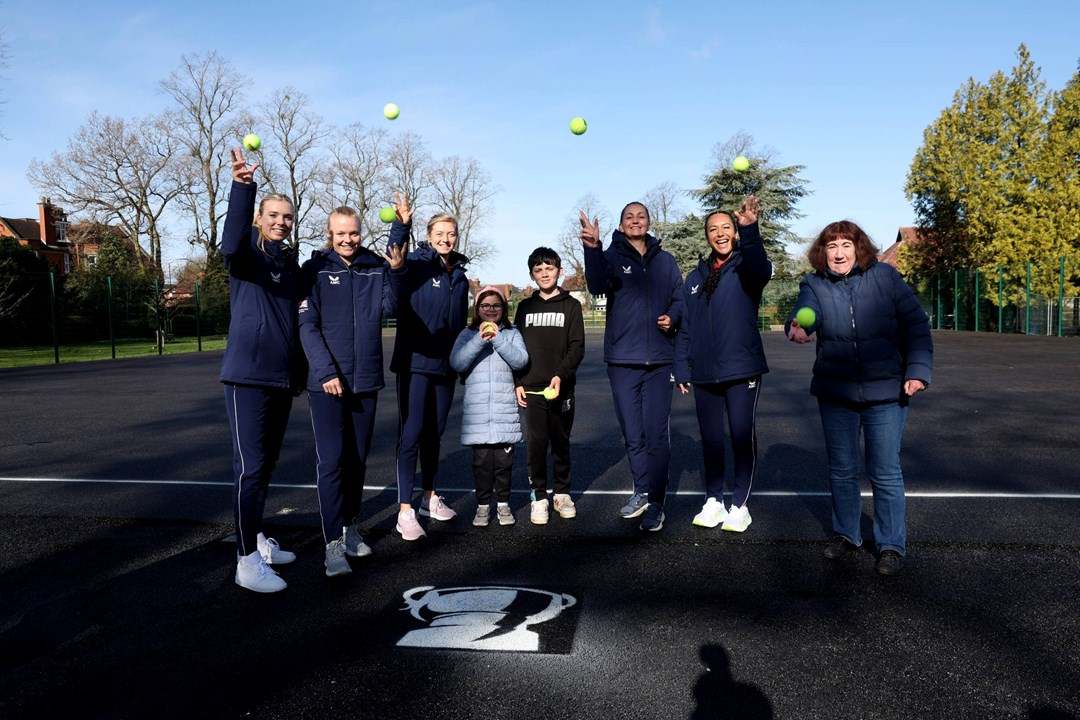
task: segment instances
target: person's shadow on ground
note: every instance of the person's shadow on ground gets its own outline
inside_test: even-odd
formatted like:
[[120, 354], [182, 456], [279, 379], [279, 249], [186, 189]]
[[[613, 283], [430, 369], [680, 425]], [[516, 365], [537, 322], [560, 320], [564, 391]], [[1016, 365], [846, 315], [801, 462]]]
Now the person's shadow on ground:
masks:
[[754, 685], [735, 681], [731, 674], [728, 654], [720, 645], [711, 644], [701, 647], [700, 656], [706, 668], [694, 687], [693, 693], [697, 704], [690, 720], [711, 720], [725, 718], [752, 720], [773, 718], [772, 707], [766, 696]]

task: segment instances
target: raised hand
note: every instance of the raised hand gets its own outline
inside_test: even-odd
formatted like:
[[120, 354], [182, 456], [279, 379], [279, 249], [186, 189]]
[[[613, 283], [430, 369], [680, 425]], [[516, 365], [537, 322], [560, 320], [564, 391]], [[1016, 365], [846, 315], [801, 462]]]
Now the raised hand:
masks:
[[253, 180], [254, 171], [261, 165], [257, 163], [249, 168], [243, 156], [241, 148], [230, 150], [232, 170], [232, 177], [234, 181], [244, 184], [251, 184]]
[[399, 270], [405, 265], [406, 255], [404, 248], [400, 245], [392, 245], [388, 247], [387, 252], [383, 253], [383, 257], [388, 263], [391, 270]]
[[741, 205], [739, 210], [735, 212], [737, 223], [741, 226], [747, 226], [756, 223], [758, 218], [759, 202], [752, 193]]
[[813, 336], [808, 335], [805, 331], [799, 324], [797, 320], [792, 319], [790, 328], [787, 334], [789, 340], [799, 344], [803, 344], [813, 342], [814, 340]]
[[410, 224], [412, 217], [412, 211], [409, 207], [406, 193], [395, 193], [395, 203], [396, 219], [403, 224]]
[[588, 217], [583, 211], [580, 211], [580, 223], [582, 228], [580, 236], [583, 243], [589, 247], [597, 247], [600, 243], [600, 230], [598, 217], [590, 221]]

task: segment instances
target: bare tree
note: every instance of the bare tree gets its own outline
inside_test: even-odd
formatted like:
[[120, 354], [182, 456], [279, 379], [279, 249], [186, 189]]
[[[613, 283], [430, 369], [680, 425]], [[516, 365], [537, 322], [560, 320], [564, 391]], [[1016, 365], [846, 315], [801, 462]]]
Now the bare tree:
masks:
[[324, 235], [322, 223], [312, 213], [320, 186], [318, 175], [321, 157], [321, 143], [329, 134], [322, 117], [311, 110], [307, 96], [294, 88], [286, 87], [275, 91], [271, 98], [261, 106], [262, 123], [269, 127], [273, 142], [263, 146], [262, 160], [269, 187], [274, 192], [280, 193], [292, 199], [295, 215], [292, 243], [298, 250], [302, 241], [318, 244]]
[[389, 166], [389, 183], [393, 190], [406, 193], [418, 222], [414, 222], [414, 234], [419, 226], [423, 229], [421, 218], [430, 213], [427, 194], [432, 185], [431, 173], [432, 159], [421, 138], [413, 132], [406, 132], [391, 139], [387, 162]]
[[474, 158], [465, 159], [455, 155], [445, 159], [436, 166], [431, 173], [434, 202], [438, 210], [452, 214], [457, 218], [459, 236], [457, 249], [469, 257], [474, 264], [482, 265], [497, 254], [497, 247], [491, 242], [477, 236], [476, 231], [491, 211], [488, 201], [493, 197], [496, 191], [490, 176]]
[[357, 122], [341, 131], [331, 144], [332, 161], [323, 180], [323, 191], [319, 200], [320, 207], [327, 215], [337, 206], [351, 206], [360, 214], [363, 243], [373, 250], [380, 250], [386, 243], [381, 239], [387, 232], [386, 225], [378, 219], [378, 208], [392, 204], [394, 190], [389, 186], [391, 170], [388, 159], [391, 143], [388, 133], [380, 129], [367, 129]]
[[122, 226], [133, 242], [141, 244], [140, 239], [145, 237], [148, 251], [160, 273], [161, 266], [161, 246], [164, 233], [162, 218], [167, 208], [190, 188], [191, 179], [183, 160], [184, 151], [175, 137], [174, 126], [177, 118], [171, 114], [131, 121], [99, 115], [94, 111], [71, 139], [65, 152], [54, 152], [50, 162], [32, 161], [27, 173], [30, 182], [43, 194], [54, 198], [74, 213], [87, 213], [94, 221]]
[[576, 275], [584, 279], [584, 259], [581, 238], [580, 212], [584, 212], [590, 220], [599, 218], [600, 226], [600, 236], [603, 241], [615, 227], [611, 214], [603, 208], [597, 197], [592, 193], [586, 193], [575, 202], [575, 207], [564, 221], [562, 231], [558, 234], [560, 255], [566, 275]]
[[770, 146], [757, 146], [753, 136], [744, 130], [740, 129], [727, 140], [715, 144], [712, 150], [712, 166], [709, 170], [709, 175], [725, 170], [730, 169], [735, 158], [741, 156], [751, 158], [756, 162], [768, 164], [778, 152]]
[[654, 233], [658, 236], [663, 236], [667, 228], [677, 218], [678, 199], [687, 193], [680, 190], [676, 184], [670, 181], [665, 181], [646, 192], [642, 197], [642, 201], [650, 211]]
[[179, 119], [175, 130], [176, 138], [197, 166], [197, 181], [181, 199], [193, 222], [189, 242], [203, 247], [209, 255], [218, 250], [219, 222], [227, 200], [230, 177], [229, 149], [245, 134], [245, 123], [248, 119], [242, 111], [243, 89], [249, 80], [237, 72], [229, 61], [215, 51], [206, 54], [184, 55], [178, 68], [158, 84], [160, 89], [175, 100]]

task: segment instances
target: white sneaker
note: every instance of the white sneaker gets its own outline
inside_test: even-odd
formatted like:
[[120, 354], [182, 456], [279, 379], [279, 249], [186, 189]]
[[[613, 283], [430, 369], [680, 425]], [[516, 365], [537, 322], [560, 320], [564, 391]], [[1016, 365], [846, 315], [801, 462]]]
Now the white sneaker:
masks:
[[456, 512], [445, 505], [442, 497], [436, 495], [431, 497], [430, 502], [426, 496], [421, 499], [421, 505], [419, 511], [419, 515], [423, 517], [428, 517], [440, 521], [448, 521], [456, 517]]
[[531, 523], [538, 525], [544, 525], [548, 523], [549, 519], [549, 508], [547, 498], [531, 502], [530, 519]]
[[560, 517], [567, 519], [576, 517], [576, 507], [569, 494], [554, 494], [553, 499], [554, 508]]
[[693, 525], [702, 527], [713, 528], [725, 521], [728, 517], [728, 512], [723, 502], [719, 501], [715, 498], [710, 497], [706, 501], [701, 510], [693, 519]]
[[407, 541], [414, 541], [427, 536], [426, 533], [420, 525], [416, 517], [416, 510], [410, 509], [399, 513], [395, 527], [395, 530], [401, 534], [403, 539]]
[[281, 549], [277, 541], [272, 538], [267, 538], [264, 534], [260, 532], [257, 537], [257, 544], [258, 550], [268, 565], [284, 565], [292, 562], [297, 558], [294, 553]]
[[287, 587], [287, 583], [268, 565], [260, 552], [256, 551], [246, 556], [238, 558], [235, 576], [235, 583], [243, 588], [262, 593], [271, 593], [283, 590]]
[[752, 521], [748, 508], [745, 505], [738, 507], [733, 506], [729, 511], [727, 517], [722, 526], [722, 530], [736, 532], [743, 532], [748, 528]]
[[344, 534], [342, 537], [326, 545], [325, 554], [325, 561], [326, 575], [329, 577], [350, 574], [352, 570], [345, 556], [346, 552], [346, 542]]
[[354, 522], [344, 530], [344, 550], [346, 554], [355, 557], [365, 557], [372, 555], [372, 549], [365, 543], [363, 538], [359, 531], [358, 523]]
[[516, 521], [512, 512], [507, 504], [503, 503], [497, 503], [496, 514], [499, 524], [505, 526], [510, 525], [514, 525]]

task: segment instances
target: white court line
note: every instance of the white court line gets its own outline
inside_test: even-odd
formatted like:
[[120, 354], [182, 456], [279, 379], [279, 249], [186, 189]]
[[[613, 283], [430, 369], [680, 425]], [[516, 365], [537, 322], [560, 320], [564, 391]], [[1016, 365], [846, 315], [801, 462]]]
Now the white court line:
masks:
[[[0, 482], [25, 483], [113, 484], [118, 485], [164, 485], [229, 487], [232, 483], [207, 481], [127, 479], [87, 479], [51, 478], [0, 477]], [[906, 491], [905, 496], [909, 498], [959, 498], [982, 499], [1045, 499], [1080, 500], [1080, 494], [1060, 493], [981, 492], [953, 491], [931, 492], [927, 491]], [[753, 493], [753, 497], [831, 497], [828, 491], [778, 491], [760, 491]], [[631, 490], [587, 490], [573, 495], [626, 496], [630, 494]], [[316, 484], [291, 484], [271, 482], [271, 489], [316, 489]], [[364, 492], [381, 492], [396, 489], [396, 485], [367, 485]], [[439, 488], [438, 492], [467, 494], [475, 491], [471, 488]], [[703, 496], [703, 490], [681, 490], [667, 495], [684, 496]], [[860, 493], [864, 497], [873, 496], [870, 490], [865, 490]], [[518, 494], [528, 494], [529, 490], [511, 490]]]

